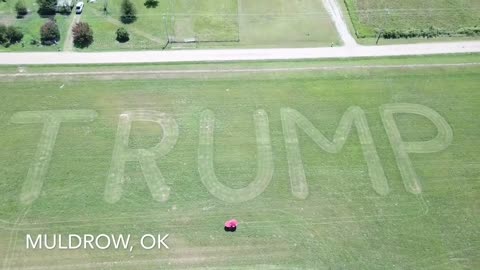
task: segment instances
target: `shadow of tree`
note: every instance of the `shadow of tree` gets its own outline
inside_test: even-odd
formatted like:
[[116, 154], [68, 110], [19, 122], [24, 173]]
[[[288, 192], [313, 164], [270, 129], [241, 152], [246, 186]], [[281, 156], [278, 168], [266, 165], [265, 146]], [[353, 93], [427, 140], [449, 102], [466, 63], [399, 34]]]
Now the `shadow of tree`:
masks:
[[125, 24], [130, 24], [136, 21], [137, 19], [138, 18], [134, 15], [123, 15], [120, 17], [120, 21]]

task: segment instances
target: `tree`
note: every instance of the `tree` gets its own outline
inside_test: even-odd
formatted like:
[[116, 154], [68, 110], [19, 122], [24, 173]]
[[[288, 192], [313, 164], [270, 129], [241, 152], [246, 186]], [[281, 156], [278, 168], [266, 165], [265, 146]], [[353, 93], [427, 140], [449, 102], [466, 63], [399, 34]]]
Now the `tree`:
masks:
[[74, 26], [72, 30], [73, 32], [73, 42], [75, 46], [75, 47], [82, 48], [88, 47], [93, 41], [93, 32], [88, 23], [83, 22], [79, 22]]
[[150, 8], [155, 8], [157, 7], [159, 3], [158, 0], [146, 0], [144, 4], [145, 7]]
[[126, 24], [132, 23], [137, 19], [136, 16], [136, 9], [132, 2], [129, 0], [123, 0], [121, 6], [121, 21]]
[[23, 34], [19, 28], [12, 26], [10, 26], [0, 25], [0, 45], [7, 47], [13, 44], [20, 42], [23, 38]]
[[10, 44], [14, 44], [19, 42], [23, 39], [23, 35], [24, 36], [22, 32], [18, 27], [10, 26], [8, 27], [7, 28], [7, 37], [9, 40]]
[[38, 13], [41, 15], [54, 15], [56, 11], [57, 0], [37, 0], [37, 3], [39, 7]]
[[7, 43], [8, 42], [7, 33], [7, 27], [5, 25], [1, 24], [0, 25], [0, 44], [3, 45]]
[[17, 13], [17, 17], [19, 18], [23, 18], [24, 16], [28, 14], [28, 11], [26, 6], [23, 0], [19, 0], [15, 5], [15, 9]]
[[59, 41], [60, 39], [60, 33], [57, 24], [52, 20], [48, 20], [41, 28], [40, 33], [41, 39], [41, 43], [44, 45], [52, 45]]
[[129, 34], [127, 30], [125, 28], [121, 27], [122, 28], [117, 29], [116, 34], [117, 35], [116, 39], [118, 42], [123, 43], [129, 41]]

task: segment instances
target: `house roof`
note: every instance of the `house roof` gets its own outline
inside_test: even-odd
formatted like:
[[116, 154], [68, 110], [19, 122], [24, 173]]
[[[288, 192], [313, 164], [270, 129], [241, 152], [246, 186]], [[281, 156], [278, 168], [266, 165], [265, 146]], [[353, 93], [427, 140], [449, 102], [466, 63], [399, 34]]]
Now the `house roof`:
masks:
[[57, 6], [73, 6], [73, 1], [75, 0], [57, 0]]

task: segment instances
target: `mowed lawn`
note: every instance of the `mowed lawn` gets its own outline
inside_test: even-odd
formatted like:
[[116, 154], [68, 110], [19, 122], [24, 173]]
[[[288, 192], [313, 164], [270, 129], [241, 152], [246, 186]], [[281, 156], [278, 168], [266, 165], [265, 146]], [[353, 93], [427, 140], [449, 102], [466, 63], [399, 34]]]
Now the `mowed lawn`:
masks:
[[[289, 47], [324, 46], [339, 43], [335, 28], [324, 8], [321, 1], [305, 0], [288, 1], [284, 0], [261, 1], [239, 0], [227, 0], [223, 1], [207, 0], [177, 0], [159, 1], [159, 5], [154, 8], [148, 8], [143, 5], [144, 0], [132, 0], [138, 11], [138, 19], [132, 24], [124, 25], [119, 21], [120, 15], [120, 2], [109, 2], [109, 12], [106, 17], [103, 12], [103, 5], [99, 2], [87, 5], [83, 20], [91, 23], [98, 38], [90, 49], [94, 50], [123, 49], [156, 49], [163, 48], [168, 40], [177, 43], [170, 46], [176, 49], [198, 47], [202, 48], [215, 47]], [[132, 35], [131, 41], [123, 44], [114, 41], [116, 29], [121, 26], [127, 28]], [[196, 44], [184, 43], [193, 41], [200, 42]]]
[[421, 1], [415, 0], [406, 0], [402, 1], [388, 0], [344, 0], [349, 10], [352, 21], [359, 36], [364, 36], [371, 37], [375, 36], [375, 29], [397, 29], [401, 30], [418, 29], [426, 29], [430, 27], [440, 28], [450, 31], [456, 31], [465, 27], [474, 27], [480, 25], [480, 1], [476, 0], [425, 0]]
[[[104, 12], [104, 1], [100, 0], [93, 4], [91, 3], [86, 4], [81, 20], [90, 24], [94, 33], [94, 43], [86, 50], [123, 50], [160, 49], [164, 47], [168, 40], [167, 35], [166, 22], [163, 18], [169, 7], [168, 1], [159, 1], [159, 5], [155, 8], [147, 8], [143, 5], [145, 1], [141, 0], [131, 0], [137, 11], [137, 20], [130, 24], [124, 24], [120, 21], [121, 13], [121, 1], [108, 1], [107, 9], [107, 13]], [[125, 43], [120, 43], [116, 41], [116, 30], [122, 27], [126, 28], [130, 36], [130, 40]]]
[[239, 0], [240, 39], [242, 44], [253, 46], [258, 45], [266, 47], [281, 47], [296, 46], [300, 47], [329, 46], [332, 44], [339, 44], [338, 36], [332, 21], [329, 16], [324, 7], [322, 1], [314, 0], [277, 0], [269, 1]]
[[[344, 61], [327, 64], [335, 70], [218, 73], [218, 69], [243, 68], [251, 64], [204, 66], [165, 65], [171, 72], [162, 74], [113, 74], [73, 76], [1, 77], [0, 100], [0, 256], [5, 267], [16, 269], [54, 265], [61, 268], [116, 269], [184, 269], [189, 267], [231, 269], [476, 269], [479, 265], [478, 257], [480, 152], [478, 116], [480, 112], [480, 65], [429, 67], [381, 68], [377, 58], [370, 63], [351, 61], [352, 67], [362, 63], [362, 68], [349, 67]], [[173, 149], [155, 162], [171, 190], [169, 199], [163, 203], [153, 200], [138, 162], [127, 162], [120, 200], [109, 204], [104, 198], [120, 115], [135, 110], [152, 110], [169, 114], [178, 124], [178, 139]], [[342, 150], [337, 155], [323, 151], [302, 129], [297, 128], [299, 146], [309, 192], [305, 200], [295, 197], [291, 190], [281, 110], [287, 108], [295, 109], [331, 140], [343, 115], [352, 106], [359, 106], [364, 113], [391, 192], [380, 196], [372, 187], [357, 131], [354, 127]], [[396, 160], [380, 115], [380, 106], [393, 103], [409, 103], [427, 106], [443, 117], [453, 131], [453, 141], [446, 149], [434, 153], [410, 154], [412, 165], [420, 180], [422, 191], [416, 195], [406, 191]], [[198, 163], [201, 129], [206, 109], [214, 113], [213, 146], [215, 173], [221, 184], [236, 189], [245, 187], [256, 177], [258, 159], [254, 120], [259, 118], [257, 109], [266, 112], [273, 159], [273, 176], [263, 192], [244, 202], [227, 202], [214, 196], [202, 182]], [[16, 112], [46, 110], [95, 110], [99, 116], [91, 123], [61, 123], [39, 197], [30, 204], [21, 204], [22, 185], [32, 164], [42, 130], [42, 124], [18, 124], [11, 120]], [[26, 233], [131, 234], [135, 247], [132, 253], [121, 250], [25, 250]], [[403, 141], [426, 141], [434, 139], [438, 131], [429, 119], [415, 114], [398, 114], [395, 119]], [[133, 122], [129, 140], [129, 148], [151, 148], [166, 134], [156, 122]], [[137, 239], [147, 233], [169, 233], [169, 250], [142, 250]], [[235, 234], [223, 232], [223, 221], [233, 217], [239, 219], [240, 227]], [[285, 63], [276, 62], [274, 68], [301, 66], [320, 67], [323, 62]], [[204, 73], [188, 74], [171, 71], [201, 68]], [[128, 67], [110, 66], [107, 70], [128, 70]], [[421, 58], [399, 62], [426, 63]], [[478, 56], [471, 56], [467, 61], [478, 62]], [[101, 67], [92, 67], [87, 71], [106, 70]], [[150, 66], [157, 70], [162, 66]]]
[[[89, 49], [94, 50], [150, 49], [161, 49], [165, 47], [168, 40], [172, 42], [183, 42], [191, 40], [206, 42], [236, 42], [238, 38], [237, 9], [237, 1], [230, 0], [219, 3], [213, 0], [203, 1], [195, 1], [177, 0], [159, 1], [157, 7], [147, 8], [144, 4], [145, 0], [132, 0], [137, 10], [137, 18], [132, 24], [123, 24], [120, 20], [121, 14], [120, 1], [109, 2], [107, 15], [103, 12], [104, 6], [101, 1], [94, 4], [88, 4], [81, 20], [91, 24], [96, 37], [95, 41]], [[119, 27], [125, 27], [131, 35], [129, 43], [119, 43], [115, 41], [116, 31]]]
[[[7, 49], [0, 45], [0, 51], [22, 51], [27, 50], [44, 51], [61, 50], [63, 47], [63, 43], [66, 37], [66, 33], [71, 22], [71, 16], [58, 14], [54, 17], [60, 30], [60, 40], [58, 46], [40, 46], [40, 27], [50, 19], [46, 17], [42, 17], [37, 13], [38, 7], [36, 0], [24, 0], [28, 10], [28, 14], [22, 18], [17, 18], [16, 16], [15, 5], [17, 1], [10, 1], [0, 1], [0, 24], [9, 25], [14, 25], [20, 28], [24, 35], [22, 42], [11, 46]], [[37, 41], [37, 44], [32, 44], [32, 40]]]
[[[145, 0], [131, 0], [137, 11], [137, 18], [133, 23], [124, 24], [120, 21], [121, 11], [121, 1], [98, 0], [94, 3], [86, 3], [80, 21], [89, 23], [94, 33], [94, 43], [83, 51], [122, 50], [163, 49], [168, 41], [177, 43], [169, 47], [176, 49], [188, 48], [235, 47], [290, 47], [323, 46], [339, 43], [335, 28], [323, 6], [322, 1], [312, 0], [297, 0], [293, 1], [281, 0], [256, 1], [246, 0], [174, 0], [158, 1], [158, 6], [149, 8], [144, 5]], [[0, 2], [0, 23], [17, 25], [26, 33], [23, 41], [25, 48], [20, 43], [7, 49], [0, 48], [0, 50], [63, 50], [63, 42], [74, 14], [67, 16], [59, 14], [55, 16], [60, 28], [62, 39], [59, 47], [39, 47], [30, 45], [31, 40], [40, 38], [40, 27], [48, 18], [41, 18], [37, 13], [38, 8], [35, 0], [25, 0], [30, 13], [24, 19], [16, 19], [14, 9], [15, 1]], [[131, 39], [125, 43], [116, 42], [116, 30], [121, 27], [127, 28]], [[103, 11], [106, 3], [107, 12]], [[194, 41], [199, 43], [188, 43]]]

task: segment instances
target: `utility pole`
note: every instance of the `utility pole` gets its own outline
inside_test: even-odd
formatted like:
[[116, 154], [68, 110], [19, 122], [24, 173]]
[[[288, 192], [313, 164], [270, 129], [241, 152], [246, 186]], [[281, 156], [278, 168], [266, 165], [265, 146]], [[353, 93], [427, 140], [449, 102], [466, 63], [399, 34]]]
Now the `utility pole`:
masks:
[[165, 15], [163, 17], [164, 26], [167, 39], [168, 42], [170, 42], [170, 38], [167, 25], [167, 19]]
[[388, 18], [390, 14], [390, 10], [387, 8], [386, 10], [385, 8], [386, 14], [384, 21], [383, 27], [379, 33], [376, 41], [376, 45], [378, 45], [379, 41], [379, 40], [384, 32], [385, 32], [385, 27], [387, 22], [387, 18]]
[[384, 31], [384, 29], [382, 29], [379, 33], [376, 41], [376, 45], [378, 45], [380, 37], [381, 37]]
[[166, 19], [166, 17], [167, 16], [163, 15], [163, 19], [165, 31], [167, 40], [166, 44], [162, 47], [162, 50], [165, 50], [168, 46], [170, 42], [170, 37], [168, 31]]

